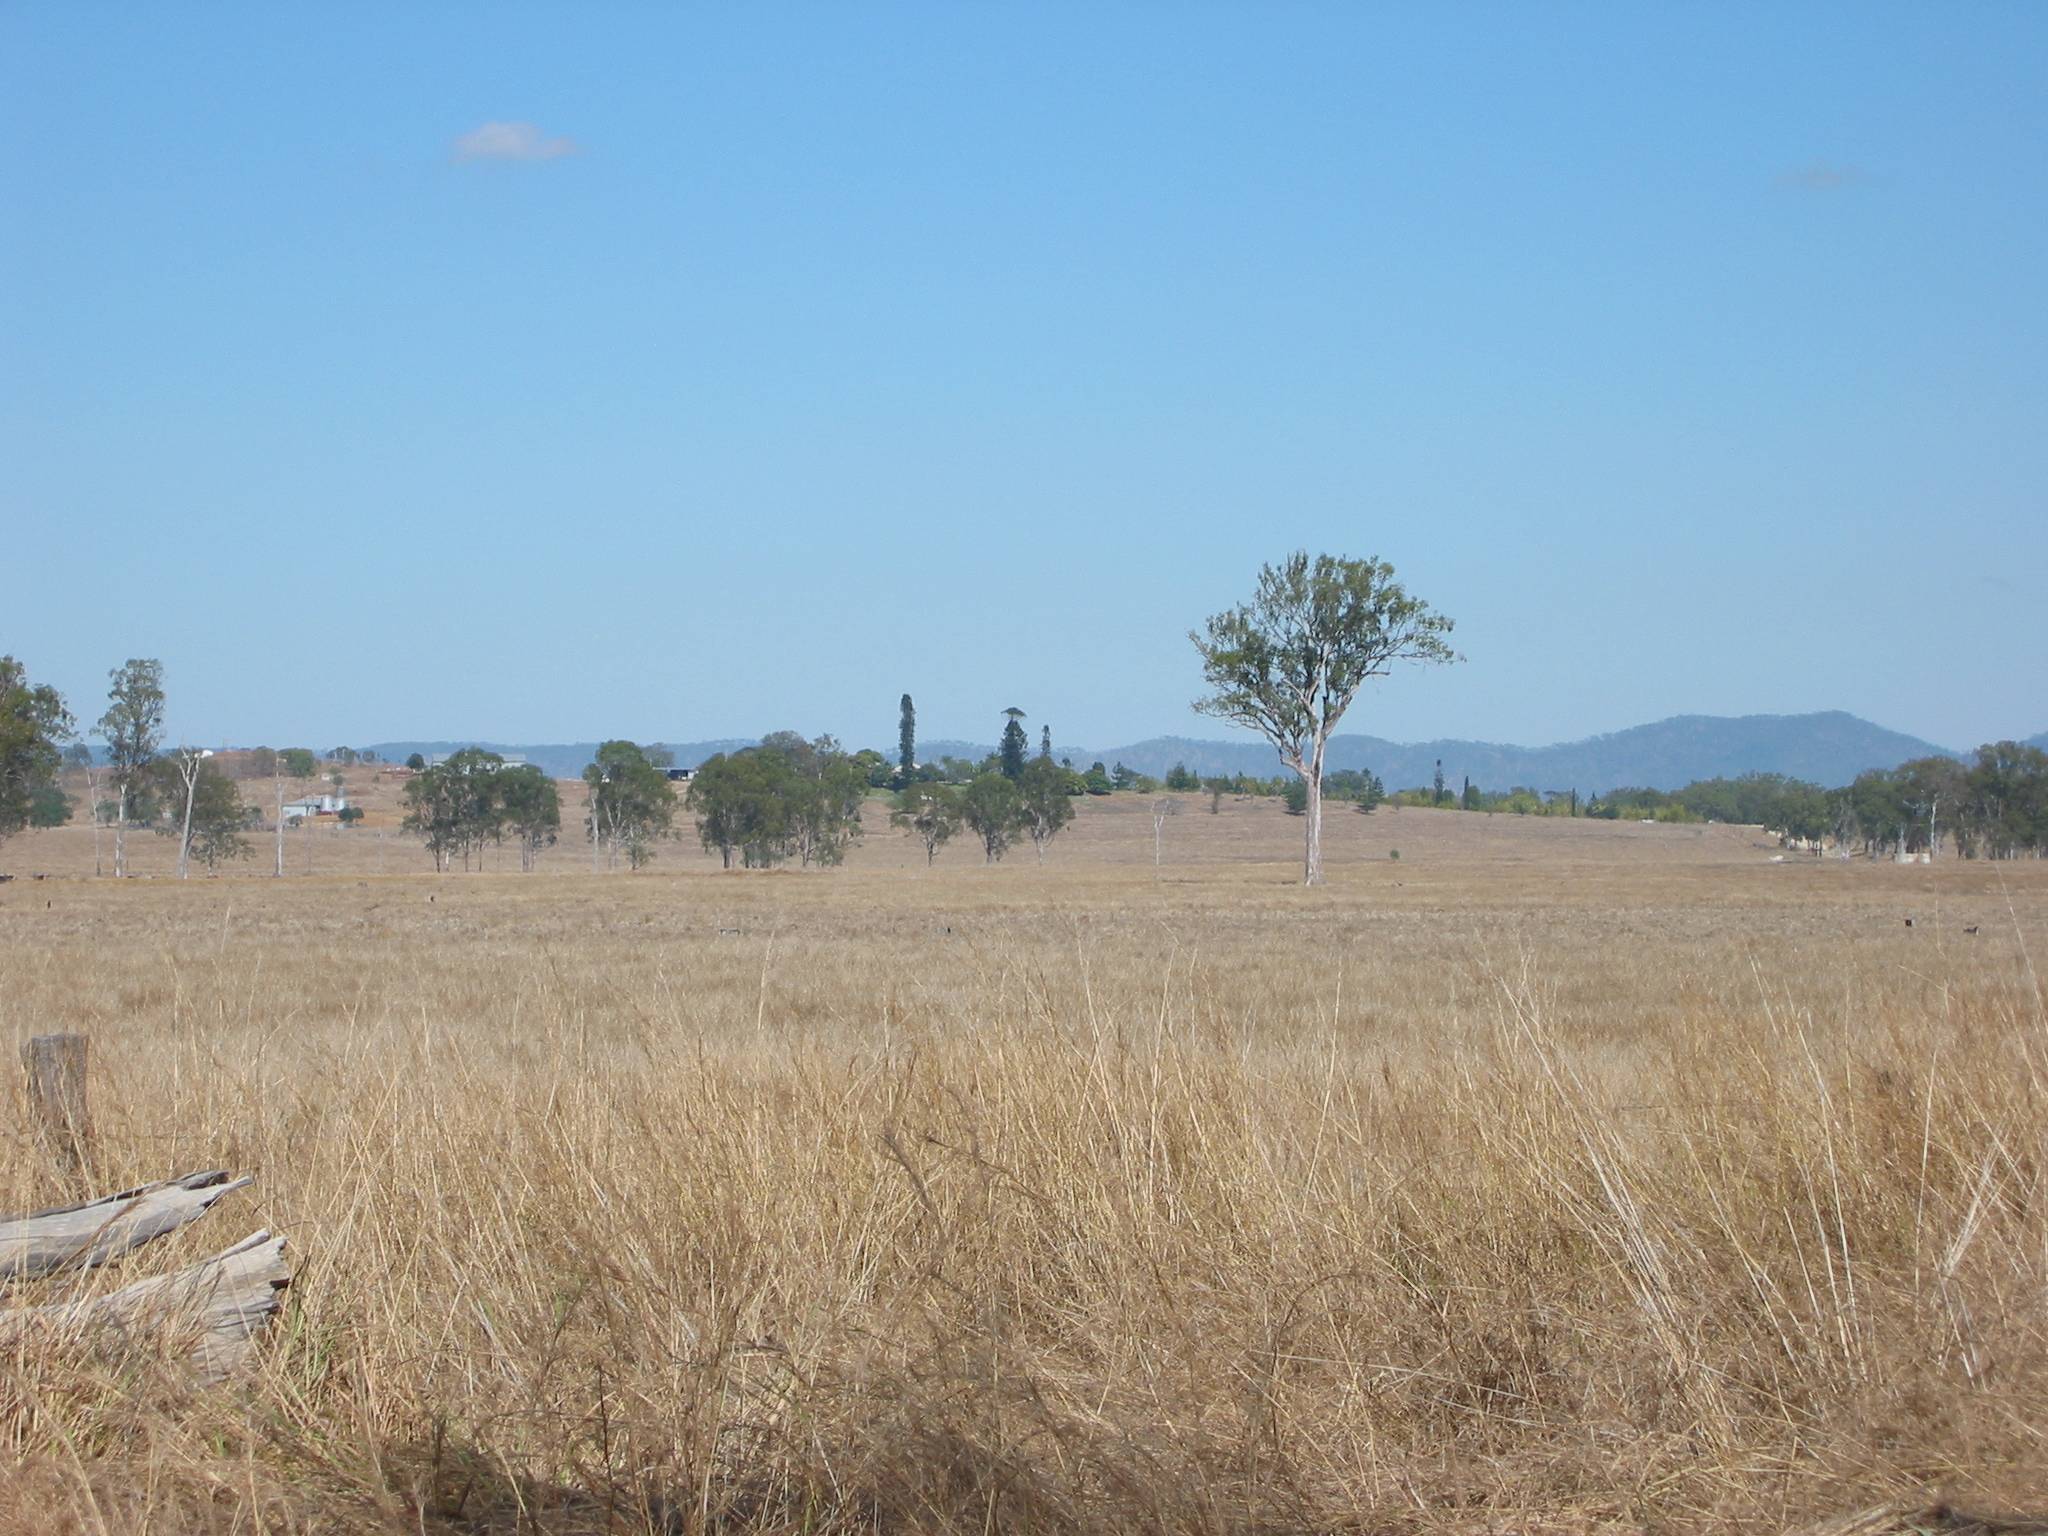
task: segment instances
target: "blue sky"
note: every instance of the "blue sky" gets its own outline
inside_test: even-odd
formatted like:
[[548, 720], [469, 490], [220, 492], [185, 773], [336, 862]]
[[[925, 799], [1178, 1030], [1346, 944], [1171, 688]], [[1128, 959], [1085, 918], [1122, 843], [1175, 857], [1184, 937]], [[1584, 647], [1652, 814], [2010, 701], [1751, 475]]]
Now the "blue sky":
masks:
[[1346, 722], [1375, 735], [1551, 742], [1671, 714], [1845, 709], [1956, 746], [2048, 728], [2048, 516], [2048, 7], [1482, 6], [155, 7], [11, 6], [0, 11], [0, 645], [96, 717], [109, 667], [134, 654], [165, 661], [174, 734], [202, 741], [701, 739], [790, 727], [887, 745], [906, 688], [928, 736], [992, 737], [1011, 703], [1081, 746], [1220, 729], [1189, 714], [1199, 675], [1185, 632], [1293, 547], [1381, 556], [1457, 625], [1467, 664], [1376, 684]]

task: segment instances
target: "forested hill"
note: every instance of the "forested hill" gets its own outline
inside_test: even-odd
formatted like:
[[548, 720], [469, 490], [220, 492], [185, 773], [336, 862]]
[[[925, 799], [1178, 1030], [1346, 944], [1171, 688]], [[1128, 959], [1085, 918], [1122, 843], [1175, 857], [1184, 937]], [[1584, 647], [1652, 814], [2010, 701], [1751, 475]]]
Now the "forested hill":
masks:
[[[1831, 787], [1848, 783], [1866, 769], [1892, 767], [1915, 758], [1956, 753], [1923, 740], [1879, 727], [1844, 711], [1798, 715], [1681, 716], [1583, 740], [1538, 747], [1454, 740], [1402, 744], [1364, 735], [1339, 735], [1331, 744], [1329, 767], [1370, 769], [1391, 789], [1428, 784], [1440, 758], [1447, 781], [1456, 788], [1467, 775], [1479, 787], [1493, 792], [1521, 785], [1539, 789], [1578, 789], [1586, 793], [1628, 786], [1674, 790], [1697, 780], [1755, 772], [1781, 773]], [[1056, 752], [1084, 768], [1095, 759], [1159, 776], [1178, 762], [1203, 775], [1245, 773], [1266, 777], [1280, 771], [1271, 748], [1258, 741], [1159, 737], [1115, 747], [1081, 747], [1055, 742]], [[596, 743], [518, 744], [408, 741], [373, 744], [385, 760], [402, 761], [412, 752], [431, 754], [470, 744], [518, 754], [558, 777], [577, 777], [594, 754]], [[680, 765], [690, 766], [752, 743], [733, 739], [668, 744]], [[929, 761], [947, 755], [977, 759], [993, 750], [992, 745], [950, 740], [920, 741], [920, 757]], [[893, 730], [847, 746], [873, 745], [894, 759]], [[2031, 740], [2048, 748], [2048, 732]]]
[[[1586, 793], [1628, 786], [1673, 790], [1697, 780], [1755, 772], [1779, 773], [1830, 787], [1847, 784], [1863, 771], [1930, 756], [1955, 756], [1950, 750], [1837, 711], [1799, 715], [1681, 716], [1579, 741], [1536, 747], [1457, 740], [1402, 744], [1362, 735], [1340, 735], [1332, 739], [1328, 767], [1370, 769], [1390, 788], [1430, 784], [1438, 761], [1454, 790], [1467, 778], [1491, 792], [1521, 785], [1541, 790], [1577, 788]], [[1198, 772], [1273, 772], [1274, 753], [1262, 743], [1193, 742], [1167, 738], [1118, 749], [1116, 756], [1139, 771], [1158, 772], [1180, 759]]]

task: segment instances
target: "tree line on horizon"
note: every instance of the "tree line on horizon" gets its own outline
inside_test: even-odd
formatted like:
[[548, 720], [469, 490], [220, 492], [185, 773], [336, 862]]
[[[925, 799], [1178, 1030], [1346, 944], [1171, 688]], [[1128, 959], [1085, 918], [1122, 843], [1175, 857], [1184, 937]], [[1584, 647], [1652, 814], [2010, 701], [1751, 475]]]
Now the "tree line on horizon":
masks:
[[1951, 848], [1958, 857], [1998, 859], [2039, 855], [2048, 850], [2048, 754], [2029, 744], [2007, 741], [1982, 745], [1968, 762], [1942, 756], [1916, 759], [1891, 768], [1867, 770], [1847, 785], [1832, 788], [1769, 771], [1697, 780], [1675, 791], [1626, 786], [1581, 797], [1577, 790], [1542, 791], [1522, 786], [1503, 792], [1484, 792], [1467, 779], [1460, 791], [1450, 791], [1440, 775], [1434, 785], [1400, 790], [1386, 798], [1394, 805], [1506, 814], [1758, 826], [1815, 849], [1827, 841], [1878, 858]]
[[[1389, 791], [1370, 770], [1322, 771], [1319, 754], [1343, 708], [1285, 715], [1287, 668], [1322, 667], [1322, 686], [1352, 681], [1345, 668], [1382, 666], [1406, 645], [1419, 660], [1453, 660], [1429, 614], [1391, 584], [1386, 566], [1301, 557], [1262, 574], [1261, 602], [1213, 619], [1208, 637], [1195, 636], [1216, 693], [1197, 707], [1275, 737], [1290, 775], [1197, 775], [1178, 762], [1159, 780], [1124, 767], [1055, 759], [1049, 726], [1033, 751], [1022, 708], [1007, 708], [997, 749], [981, 760], [917, 758], [914, 700], [901, 696], [896, 759], [785, 730], [704, 762], [678, 793], [668, 749], [620, 740], [601, 743], [585, 771], [585, 826], [594, 866], [643, 868], [688, 812], [703, 846], [727, 867], [833, 866], [863, 837], [862, 811], [872, 795], [887, 794], [889, 822], [923, 844], [929, 864], [954, 837], [969, 836], [990, 864], [1027, 840], [1042, 859], [1082, 797], [1125, 792], [1207, 793], [1213, 813], [1224, 796], [1276, 795], [1309, 822], [1309, 874], [1319, 871], [1320, 810], [1324, 798], [1368, 812], [1383, 804], [1503, 814], [1760, 825], [1816, 850], [1825, 840], [1878, 857], [1952, 849], [1961, 858], [2038, 856], [2048, 849], [2048, 753], [2025, 742], [1986, 743], [1969, 762], [1934, 756], [1867, 773], [1836, 789], [1768, 772], [1700, 780], [1672, 792], [1630, 786], [1599, 792], [1451, 788], [1439, 761], [1431, 784]], [[178, 840], [178, 873], [247, 856], [263, 811], [245, 802], [236, 780], [270, 779], [276, 803], [277, 873], [283, 873], [285, 789], [323, 777], [339, 794], [345, 767], [378, 761], [374, 750], [258, 747], [234, 754], [233, 774], [210, 750], [165, 744], [162, 664], [135, 658], [111, 671], [107, 709], [90, 730], [103, 754], [92, 753], [62, 699], [11, 657], [0, 657], [0, 840], [25, 828], [64, 825], [74, 813], [59, 777], [67, 768], [83, 773], [91, 824], [112, 833], [115, 875], [127, 873], [125, 833], [141, 827]], [[513, 843], [524, 871], [561, 838], [562, 812], [558, 783], [541, 769], [471, 746], [434, 763], [409, 758], [403, 823], [440, 869], [482, 867], [484, 849]], [[1367, 640], [1345, 660], [1343, 623], [1359, 624]], [[1330, 628], [1336, 649], [1317, 662], [1311, 630]], [[336, 819], [344, 826], [362, 814], [351, 806]], [[1293, 648], [1275, 642], [1296, 624]]]

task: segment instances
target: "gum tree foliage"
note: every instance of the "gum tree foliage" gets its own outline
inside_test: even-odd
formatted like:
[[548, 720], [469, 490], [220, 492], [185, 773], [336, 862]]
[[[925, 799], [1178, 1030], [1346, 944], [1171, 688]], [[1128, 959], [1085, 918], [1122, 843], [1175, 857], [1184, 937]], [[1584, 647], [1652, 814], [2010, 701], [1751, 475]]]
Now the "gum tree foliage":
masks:
[[154, 659], [131, 659], [110, 672], [109, 705], [95, 728], [107, 747], [110, 780], [116, 792], [115, 847], [115, 875], [126, 875], [125, 831], [140, 798], [151, 788], [147, 779], [161, 743], [165, 706], [161, 663]]
[[424, 843], [436, 870], [446, 870], [469, 845], [469, 832], [465, 823], [465, 784], [462, 773], [451, 771], [455, 757], [406, 779], [406, 818], [398, 824]]
[[1369, 813], [1385, 800], [1385, 792], [1383, 782], [1368, 770], [1338, 770], [1325, 773], [1324, 796], [1326, 800], [1342, 800], [1352, 802], [1357, 810]]
[[926, 850], [928, 867], [935, 861], [936, 852], [961, 829], [962, 817], [959, 793], [949, 786], [937, 783], [912, 783], [898, 793], [896, 809], [891, 814], [892, 825], [908, 830], [922, 842]]
[[736, 853], [746, 868], [772, 863], [787, 839], [785, 804], [778, 781], [781, 767], [779, 761], [763, 757], [757, 748], [716, 755], [699, 766], [686, 793], [686, 804], [697, 819], [700, 840], [706, 851], [718, 852], [724, 868], [732, 868]]
[[2048, 755], [2039, 748], [2008, 740], [1981, 746], [1968, 775], [1958, 822], [1971, 830], [1973, 846], [1989, 858], [2011, 858], [2025, 854], [2038, 856], [2048, 849]]
[[502, 756], [475, 747], [458, 750], [442, 762], [415, 775], [406, 782], [404, 794], [407, 809], [402, 828], [422, 838], [438, 872], [450, 869], [457, 855], [469, 869], [473, 856], [480, 869], [483, 845], [503, 838], [503, 816], [498, 779], [504, 768]]
[[1054, 763], [1048, 754], [1030, 761], [1017, 781], [1019, 827], [1032, 842], [1039, 862], [1043, 862], [1046, 847], [1074, 818], [1075, 810], [1070, 789], [1071, 774]]
[[542, 849], [556, 844], [561, 824], [559, 791], [553, 779], [537, 766], [528, 764], [498, 769], [492, 780], [496, 813], [494, 820], [500, 836], [510, 835], [519, 849], [521, 871], [532, 872]]
[[278, 755], [279, 761], [286, 776], [296, 780], [312, 779], [318, 772], [318, 760], [312, 750], [301, 747], [281, 749]]
[[898, 769], [906, 782], [917, 768], [915, 744], [916, 738], [915, 709], [911, 695], [906, 692], [901, 697], [899, 711]]
[[1017, 784], [999, 772], [977, 774], [961, 795], [962, 822], [981, 840], [987, 864], [998, 863], [1024, 828], [1022, 798]]
[[[53, 825], [69, 819], [69, 806], [55, 784], [62, 759], [61, 744], [72, 732], [73, 721], [54, 687], [29, 682], [24, 666], [11, 656], [0, 656], [0, 841], [30, 825]], [[63, 815], [51, 820], [56, 811], [49, 798], [53, 792], [63, 805]]]
[[861, 808], [868, 786], [869, 766], [861, 755], [848, 755], [830, 734], [808, 742], [798, 733], [784, 731], [765, 737], [758, 751], [782, 757], [786, 768], [779, 778], [786, 801], [785, 821], [788, 832], [782, 855], [796, 857], [801, 865], [837, 865], [862, 834]]
[[[218, 766], [211, 763], [212, 752], [190, 746], [181, 746], [166, 756], [159, 758], [154, 766], [159, 783], [174, 806], [181, 806], [177, 830], [179, 839], [176, 872], [179, 879], [188, 879], [193, 838], [193, 820], [199, 783], [203, 769]], [[172, 830], [165, 824], [155, 828], [161, 834]]]
[[745, 868], [769, 867], [793, 857], [805, 866], [838, 864], [862, 833], [861, 807], [876, 766], [866, 754], [846, 754], [829, 735], [809, 742], [796, 732], [772, 732], [759, 746], [714, 757], [699, 768], [690, 785], [686, 803], [697, 819], [700, 841], [730, 869], [736, 853]]
[[187, 879], [191, 859], [196, 857], [211, 871], [222, 863], [249, 856], [253, 849], [244, 834], [252, 823], [252, 808], [245, 804], [233, 779], [210, 757], [184, 747], [173, 754], [157, 758], [151, 768], [159, 796], [173, 812], [155, 821], [154, 830], [160, 835], [179, 839], [178, 876]]
[[1210, 617], [1202, 630], [1191, 632], [1210, 693], [1193, 705], [1199, 713], [1259, 731], [1274, 746], [1282, 762], [1300, 776], [1306, 788], [1304, 882], [1314, 886], [1323, 880], [1320, 840], [1323, 766], [1329, 738], [1364, 683], [1400, 662], [1446, 663], [1460, 659], [1445, 640], [1454, 623], [1405, 591], [1387, 562], [1298, 553], [1261, 569], [1253, 600]]
[[654, 844], [672, 833], [678, 798], [664, 772], [652, 763], [642, 748], [628, 740], [603, 742], [582, 775], [589, 790], [589, 812], [596, 841], [607, 851], [608, 863], [614, 867], [621, 852], [632, 869], [642, 868], [654, 858]]
[[1934, 757], [1910, 761], [1895, 768], [1867, 771], [1834, 797], [1834, 833], [1843, 842], [1858, 841], [1873, 858], [1940, 850], [1946, 841], [1960, 857], [2002, 859], [2048, 854], [2048, 753], [2025, 743], [2003, 741], [1980, 746], [1971, 762]]

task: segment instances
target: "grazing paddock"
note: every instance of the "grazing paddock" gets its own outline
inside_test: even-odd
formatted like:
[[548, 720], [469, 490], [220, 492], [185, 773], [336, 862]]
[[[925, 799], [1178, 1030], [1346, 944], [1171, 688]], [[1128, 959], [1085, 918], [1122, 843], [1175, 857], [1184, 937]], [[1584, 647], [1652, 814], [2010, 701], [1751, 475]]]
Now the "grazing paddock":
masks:
[[[1937, 1493], [1974, 1507], [2048, 1507], [2048, 995], [2048, 868], [1771, 862], [1755, 831], [1331, 809], [1328, 887], [1298, 887], [1298, 824], [1271, 805], [1185, 797], [1156, 872], [1144, 801], [1091, 802], [1040, 869], [1026, 848], [992, 871], [958, 845], [926, 873], [921, 850], [880, 823], [846, 869], [725, 875], [681, 845], [645, 874], [598, 876], [568, 847], [537, 874], [431, 875], [415, 848], [313, 831], [314, 875], [268, 880], [267, 844], [229, 879], [90, 881], [91, 833], [74, 827], [10, 842], [0, 894], [0, 1019], [14, 1040], [57, 1030], [91, 1035], [95, 1191], [209, 1166], [256, 1174], [233, 1221], [286, 1234], [299, 1277], [252, 1378], [206, 1394], [146, 1358], [18, 1350], [0, 1359], [0, 1528], [85, 1531], [1760, 1530]], [[6, 1143], [0, 1204], [16, 1211], [82, 1195], [24, 1132]], [[227, 1230], [180, 1235], [78, 1285], [91, 1292], [190, 1261]]]

